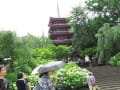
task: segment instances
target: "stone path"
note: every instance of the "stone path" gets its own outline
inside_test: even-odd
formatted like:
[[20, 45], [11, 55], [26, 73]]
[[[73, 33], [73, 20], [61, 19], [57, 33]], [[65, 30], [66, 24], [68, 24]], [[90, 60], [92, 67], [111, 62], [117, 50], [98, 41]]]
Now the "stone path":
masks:
[[111, 66], [96, 66], [98, 67], [93, 67], [89, 68], [91, 67], [87, 68], [87, 69], [94, 73], [95, 78], [96, 76], [96, 81], [97, 85], [99, 88], [99, 90], [120, 90], [120, 68]]

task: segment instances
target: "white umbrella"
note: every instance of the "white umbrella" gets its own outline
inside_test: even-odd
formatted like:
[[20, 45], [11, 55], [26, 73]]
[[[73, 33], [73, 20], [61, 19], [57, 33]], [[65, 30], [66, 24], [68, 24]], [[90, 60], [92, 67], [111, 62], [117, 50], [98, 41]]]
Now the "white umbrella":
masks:
[[67, 64], [65, 62], [61, 61], [54, 61], [52, 62], [47, 63], [49, 64], [42, 65], [39, 69], [39, 73], [42, 73], [54, 70], [59, 69], [65, 66]]
[[40, 73], [38, 72], [39, 68], [43, 65], [40, 65], [38, 66], [32, 70], [32, 71], [31, 75]]

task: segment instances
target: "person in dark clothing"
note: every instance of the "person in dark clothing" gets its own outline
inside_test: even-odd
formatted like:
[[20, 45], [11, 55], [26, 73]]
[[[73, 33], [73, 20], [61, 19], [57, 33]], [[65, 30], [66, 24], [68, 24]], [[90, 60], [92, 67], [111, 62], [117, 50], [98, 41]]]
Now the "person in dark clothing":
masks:
[[92, 57], [92, 66], [97, 66], [98, 65], [97, 58], [94, 54]]
[[30, 90], [29, 84], [28, 84], [27, 80], [24, 79], [24, 73], [23, 72], [19, 72], [17, 76], [16, 87], [17, 85], [17, 90]]
[[8, 81], [4, 78], [6, 74], [6, 69], [4, 65], [0, 65], [0, 90], [8, 90], [9, 88]]

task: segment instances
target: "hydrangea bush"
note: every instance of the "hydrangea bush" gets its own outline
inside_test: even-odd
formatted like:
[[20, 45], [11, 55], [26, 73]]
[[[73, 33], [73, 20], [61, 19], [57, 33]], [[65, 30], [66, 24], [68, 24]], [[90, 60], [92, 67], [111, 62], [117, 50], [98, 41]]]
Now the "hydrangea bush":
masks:
[[83, 69], [81, 68], [73, 62], [68, 63], [64, 68], [63, 68], [57, 71], [53, 74], [51, 78], [53, 78], [51, 79], [57, 78], [57, 82], [56, 86], [59, 86], [57, 87], [61, 86], [62, 88], [62, 90], [63, 90], [67, 89], [65, 90], [71, 89], [75, 90], [76, 89], [86, 85], [87, 84], [86, 81], [87, 76], [89, 72], [87, 69]]

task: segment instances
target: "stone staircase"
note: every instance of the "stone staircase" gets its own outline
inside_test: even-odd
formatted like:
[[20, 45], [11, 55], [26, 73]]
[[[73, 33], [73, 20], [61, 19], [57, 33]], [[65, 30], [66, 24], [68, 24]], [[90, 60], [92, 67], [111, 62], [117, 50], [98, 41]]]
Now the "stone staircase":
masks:
[[97, 67], [92, 67], [86, 68], [90, 71], [93, 72], [94, 75], [96, 79], [96, 83], [98, 88], [100, 89], [98, 90], [120, 90], [120, 68], [112, 66], [95, 66]]

